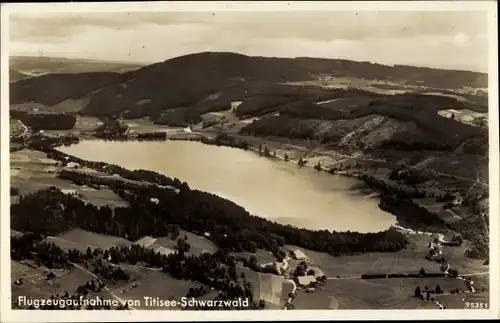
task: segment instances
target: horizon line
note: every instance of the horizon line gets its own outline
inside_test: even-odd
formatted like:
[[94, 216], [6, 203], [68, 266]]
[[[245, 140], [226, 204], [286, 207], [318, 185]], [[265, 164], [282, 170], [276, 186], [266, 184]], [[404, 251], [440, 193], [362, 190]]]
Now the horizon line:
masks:
[[387, 67], [410, 67], [426, 69], [437, 70], [460, 72], [467, 72], [488, 75], [488, 72], [473, 70], [454, 68], [442, 68], [418, 65], [399, 64], [395, 63], [391, 65], [387, 64], [379, 63], [367, 60], [356, 60], [345, 58], [331, 58], [321, 57], [301, 56], [293, 57], [273, 56], [249, 55], [236, 52], [224, 51], [202, 51], [200, 52], [187, 53], [183, 55], [168, 58], [163, 60], [153, 61], [133, 61], [115, 60], [91, 58], [79, 57], [55, 56], [41, 56], [22, 54], [18, 55], [14, 54], [9, 54], [9, 60], [12, 58], [45, 58], [49, 59], [53, 58], [58, 59], [77, 60], [93, 62], [110, 63], [117, 63], [127, 65], [138, 65], [141, 67], [145, 67], [151, 65], [165, 62], [174, 59], [186, 56], [211, 53], [232, 54], [257, 58], [257, 57], [264, 58], [289, 59], [310, 59], [327, 60], [348, 61], [358, 63], [369, 63], [373, 65], [379, 65]]

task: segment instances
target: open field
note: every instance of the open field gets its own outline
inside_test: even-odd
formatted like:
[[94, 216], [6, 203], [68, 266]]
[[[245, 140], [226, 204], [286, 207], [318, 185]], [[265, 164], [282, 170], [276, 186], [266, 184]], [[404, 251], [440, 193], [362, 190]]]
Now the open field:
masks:
[[235, 256], [240, 257], [248, 258], [253, 255], [257, 258], [257, 262], [259, 265], [271, 263], [274, 261], [277, 261], [276, 257], [270, 252], [266, 250], [260, 249], [256, 249], [256, 253], [244, 252], [232, 252]]
[[[11, 280], [14, 281], [22, 277], [24, 282], [20, 285], [12, 284], [12, 304], [17, 303], [18, 298], [23, 296], [29, 299], [45, 300], [53, 297], [62, 297], [67, 291], [70, 296], [76, 293], [78, 287], [96, 278], [90, 274], [76, 267], [69, 269], [53, 269], [49, 270], [43, 267], [29, 266], [20, 262], [12, 260], [11, 263], [12, 276]], [[85, 297], [88, 299], [93, 299], [97, 298], [104, 299], [113, 299], [113, 296], [105, 289], [100, 292], [93, 292]], [[50, 272], [54, 273], [55, 277], [49, 280], [45, 279]]]
[[[204, 252], [214, 253], [218, 250], [217, 246], [211, 241], [203, 237], [187, 231], [181, 230], [180, 231], [179, 239], [180, 238], [184, 239], [187, 235], [187, 243], [190, 243], [191, 248], [188, 254], [198, 255]], [[176, 250], [177, 240], [173, 240], [169, 237], [163, 237], [155, 240], [149, 247], [152, 248], [156, 248], [160, 246], [164, 248], [172, 250]]]
[[[147, 307], [143, 298], [147, 296], [156, 298], [157, 297], [162, 300], [174, 300], [179, 301], [182, 297], [187, 296], [190, 288], [198, 288], [203, 285], [201, 283], [175, 279], [163, 272], [159, 271], [155, 271], [124, 265], [120, 265], [124, 270], [132, 275], [133, 281], [125, 283], [119, 282], [113, 285], [108, 285], [109, 290], [121, 299], [128, 300], [141, 300], [141, 307], [138, 308], [151, 310], [160, 309], [172, 310], [181, 308], [157, 307]], [[205, 290], [210, 291], [210, 287], [204, 286]]]
[[450, 289], [464, 286], [462, 281], [454, 279], [434, 278], [423, 279], [417, 278], [394, 278], [396, 279], [352, 280], [329, 280], [325, 286], [321, 286], [311, 293], [300, 292], [293, 304], [298, 308], [310, 308], [313, 306], [318, 309], [326, 309], [335, 304], [341, 309], [391, 309], [420, 308], [437, 309], [437, 305], [432, 302], [425, 302], [413, 297], [416, 286], [424, 287], [425, 283], [429, 284], [429, 288], [434, 288], [436, 284]]
[[486, 272], [489, 270], [489, 266], [483, 264], [485, 259], [474, 259], [464, 256], [467, 249], [468, 243], [466, 240], [461, 246], [452, 247], [450, 246], [443, 246], [442, 251], [445, 256], [447, 261], [453, 266], [451, 267], [458, 271], [459, 275], [475, 273], [482, 272]]
[[[287, 253], [291, 250], [302, 250], [311, 262], [311, 265], [319, 267], [327, 277], [334, 277], [338, 276], [343, 277], [359, 276], [370, 273], [418, 273], [422, 267], [428, 272], [440, 272], [439, 265], [435, 262], [429, 261], [424, 258], [428, 251], [428, 244], [431, 238], [423, 235], [413, 235], [408, 237], [410, 242], [407, 249], [394, 253], [370, 253], [358, 255], [333, 257], [325, 253], [321, 253], [293, 246], [287, 245], [283, 248]], [[289, 271], [294, 269], [294, 262], [291, 260]]]
[[9, 125], [10, 133], [11, 136], [16, 136], [20, 135], [24, 132], [24, 128], [21, 123], [18, 119], [11, 118], [9, 121]]
[[438, 284], [441, 287], [444, 293], [449, 293], [453, 290], [457, 289], [466, 291], [467, 289], [464, 281], [462, 280], [449, 277], [409, 277], [405, 278], [398, 278], [376, 279], [364, 280], [369, 284], [375, 285], [372, 287], [383, 288], [387, 287], [396, 291], [402, 295], [413, 296], [416, 288], [418, 285], [423, 292], [426, 285], [431, 290], [435, 289]]
[[20, 194], [26, 194], [35, 192], [39, 190], [48, 188], [52, 186], [56, 186], [62, 189], [74, 189], [78, 186], [58, 178], [57, 179], [55, 171], [59, 168], [55, 166], [56, 161], [47, 159], [46, 154], [38, 151], [28, 150], [19, 150], [10, 154], [11, 179], [11, 186], [19, 188]]
[[[11, 279], [12, 281], [23, 278], [24, 283], [21, 285], [12, 284], [12, 295], [13, 299], [22, 296], [38, 298], [48, 298], [52, 295], [56, 296], [56, 293], [63, 294], [67, 291], [69, 293], [75, 292], [78, 286], [94, 278], [92, 276], [76, 268], [68, 270], [69, 269], [52, 269], [50, 270], [44, 267], [32, 267], [17, 261], [13, 260], [11, 262]], [[50, 280], [46, 280], [47, 275], [51, 272], [55, 273], [56, 277]]]
[[122, 238], [94, 233], [78, 228], [66, 232], [56, 237], [48, 237], [47, 240], [54, 243], [64, 250], [72, 249], [74, 248], [83, 252], [85, 252], [88, 247], [93, 248], [109, 249], [113, 246], [128, 246], [132, 244], [132, 242]]
[[116, 207], [124, 207], [128, 206], [128, 202], [124, 200], [110, 189], [108, 188], [100, 188], [99, 190], [89, 187], [83, 186], [79, 186], [76, 190], [78, 197], [98, 207], [107, 205], [113, 208]]
[[250, 282], [253, 288], [254, 298], [255, 301], [264, 300], [266, 304], [266, 309], [278, 309], [283, 308], [288, 298], [288, 294], [293, 291], [293, 285], [280, 276], [256, 272], [246, 267], [237, 264], [236, 269], [238, 278], [243, 272], [246, 280]]
[[[490, 294], [481, 292], [481, 293], [454, 294], [452, 295], [440, 295], [435, 298], [448, 309], [478, 309], [481, 305], [485, 310], [491, 306], [489, 295]], [[469, 306], [466, 304], [469, 303]]]
[[168, 132], [177, 131], [178, 129], [179, 128], [174, 128], [169, 126], [153, 124], [151, 120], [144, 118], [140, 119], [127, 119], [123, 121], [129, 128], [131, 132], [139, 133], [146, 132]]
[[[109, 205], [111, 207], [122, 207], [129, 204], [107, 187], [99, 190], [85, 186], [79, 186], [70, 182], [57, 177], [57, 172], [63, 169], [75, 170], [73, 168], [59, 166], [57, 162], [46, 157], [46, 154], [39, 151], [29, 150], [20, 150], [10, 154], [11, 172], [11, 186], [19, 188], [21, 194], [26, 194], [35, 192], [39, 190], [55, 186], [62, 190], [71, 190], [76, 192], [78, 197], [97, 206]], [[85, 173], [96, 176], [100, 175], [105, 176], [109, 175], [83, 168], [78, 170]]]
[[293, 300], [293, 304], [296, 310], [321, 310], [338, 309], [340, 304], [338, 299], [334, 296], [330, 296], [318, 289], [316, 291], [309, 293], [302, 292]]

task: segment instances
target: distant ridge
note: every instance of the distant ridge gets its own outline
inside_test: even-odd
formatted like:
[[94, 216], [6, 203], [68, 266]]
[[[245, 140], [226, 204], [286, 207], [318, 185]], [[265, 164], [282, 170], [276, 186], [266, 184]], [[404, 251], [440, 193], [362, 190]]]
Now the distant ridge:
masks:
[[[84, 76], [67, 72], [65, 76], [45, 75], [43, 81], [36, 77], [16, 82], [10, 87], [12, 104], [32, 101], [47, 104], [56, 104], [68, 98], [74, 98], [92, 93], [88, 104], [82, 112], [91, 115], [111, 116], [126, 113], [136, 116], [153, 116], [157, 118], [166, 110], [196, 106], [197, 113], [191, 119], [198, 120], [198, 115], [204, 111], [220, 109], [227, 106], [229, 100], [241, 98], [245, 95], [277, 95], [283, 98], [298, 95], [302, 90], [290, 87], [287, 83], [317, 80], [319, 74], [334, 77], [350, 77], [359, 79], [385, 81], [418, 86], [425, 85], [437, 88], [450, 89], [460, 89], [464, 87], [479, 88], [487, 88], [487, 74], [467, 71], [452, 71], [401, 65], [391, 66], [339, 59], [309, 58], [281, 58], [259, 57], [227, 52], [203, 52], [181, 56], [128, 71], [122, 72], [120, 76], [88, 73]], [[208, 96], [218, 92], [224, 94], [218, 99], [209, 103], [197, 104]], [[100, 72], [118, 72], [109, 69], [110, 64], [101, 66]], [[56, 65], [68, 69], [66, 61], [57, 60]], [[85, 67], [87, 62], [71, 61], [70, 66], [79, 64]], [[52, 82], [58, 91], [45, 91], [51, 87]], [[44, 64], [35, 62], [32, 67], [37, 68]], [[99, 87], [94, 86], [97, 79]]]

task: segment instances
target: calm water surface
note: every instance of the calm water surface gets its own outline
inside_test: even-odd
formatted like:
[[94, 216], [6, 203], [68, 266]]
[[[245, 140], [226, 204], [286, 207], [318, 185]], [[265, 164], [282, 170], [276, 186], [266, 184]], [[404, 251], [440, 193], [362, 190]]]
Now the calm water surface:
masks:
[[72, 146], [58, 148], [64, 152], [83, 159], [111, 163], [130, 169], [145, 169], [162, 173], [172, 178], [176, 177], [188, 183], [191, 188], [213, 193], [231, 200], [245, 208], [251, 213], [278, 222], [311, 229], [324, 229], [342, 231], [376, 232], [384, 230], [396, 222], [394, 216], [378, 208], [378, 199], [368, 197], [366, 193], [361, 193], [359, 189], [363, 185], [359, 180], [333, 175], [307, 168], [299, 168], [293, 164], [260, 157], [253, 152], [230, 148], [205, 145], [198, 142], [180, 141], [139, 142], [135, 141], [120, 142], [88, 140]]

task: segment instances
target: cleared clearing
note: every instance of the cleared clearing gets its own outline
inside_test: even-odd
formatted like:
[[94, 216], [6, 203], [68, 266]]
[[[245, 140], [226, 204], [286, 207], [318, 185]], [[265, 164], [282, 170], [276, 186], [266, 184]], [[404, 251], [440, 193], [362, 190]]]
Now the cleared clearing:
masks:
[[260, 292], [260, 298], [266, 302], [266, 307], [273, 308], [275, 307], [278, 308], [281, 306], [282, 292], [284, 280], [282, 277], [275, 275], [270, 274], [258, 273], [259, 278]]
[[[190, 243], [191, 248], [188, 254], [198, 255], [204, 252], [214, 253], [218, 250], [217, 246], [211, 241], [203, 237], [187, 231], [180, 230], [180, 234], [178, 238], [184, 239], [187, 235], [187, 243]], [[175, 250], [177, 245], [177, 240], [173, 240], [169, 237], [162, 237], [157, 239], [154, 243], [159, 246], [166, 248], [166, 249]]]
[[122, 238], [94, 233], [79, 228], [75, 228], [60, 235], [56, 237], [48, 237], [47, 239], [53, 242], [61, 248], [65, 250], [76, 248], [76, 249], [84, 252], [88, 247], [93, 248], [109, 249], [113, 246], [128, 246], [132, 244], [132, 242]]
[[145, 248], [146, 248], [152, 245], [158, 239], [147, 236], [146, 236], [142, 238], [133, 243], [141, 246]]
[[[321, 253], [305, 249], [290, 245], [286, 245], [283, 249], [287, 253], [291, 250], [301, 249], [310, 260], [312, 265], [319, 267], [327, 277], [334, 277], [338, 276], [343, 277], [359, 276], [370, 273], [418, 273], [421, 268], [429, 272], [440, 272], [439, 263], [424, 259], [428, 252], [428, 245], [430, 238], [424, 235], [413, 235], [408, 237], [410, 243], [406, 249], [395, 253], [370, 253], [358, 255], [333, 257], [325, 253]], [[297, 263], [290, 262], [290, 270], [293, 270]], [[455, 263], [450, 259], [450, 263]]]
[[[190, 288], [198, 288], [203, 285], [199, 283], [175, 279], [167, 274], [160, 271], [153, 271], [131, 266], [122, 265], [123, 269], [134, 277], [133, 281], [125, 283], [118, 283], [114, 285], [108, 285], [109, 289], [117, 296], [125, 300], [141, 300], [141, 309], [155, 310], [156, 309], [174, 310], [181, 308], [157, 307], [147, 307], [143, 298], [146, 296], [153, 297], [157, 297], [162, 300], [173, 300], [180, 301], [180, 299], [188, 294]], [[209, 287], [205, 286], [204, 288], [209, 291]]]
[[[66, 269], [49, 269], [42, 267], [38, 267], [34, 268], [16, 261], [11, 260], [12, 280], [23, 278], [23, 285], [16, 285], [12, 284], [12, 298], [16, 300], [18, 296], [25, 296], [35, 298], [50, 298], [51, 295], [64, 294], [66, 291], [71, 294], [76, 291], [77, 287], [94, 278], [89, 274], [76, 268], [68, 270]], [[55, 278], [50, 280], [46, 280], [47, 275], [51, 272], [55, 273]]]

